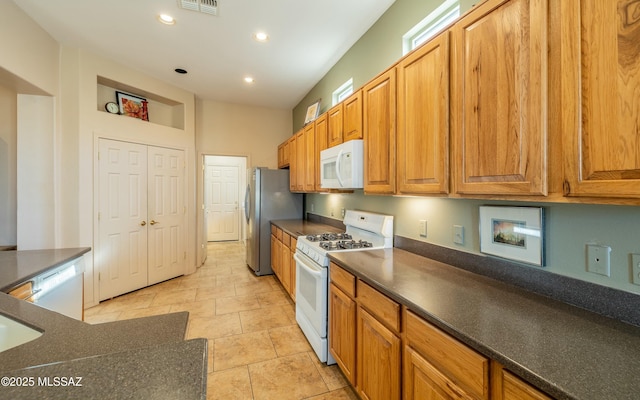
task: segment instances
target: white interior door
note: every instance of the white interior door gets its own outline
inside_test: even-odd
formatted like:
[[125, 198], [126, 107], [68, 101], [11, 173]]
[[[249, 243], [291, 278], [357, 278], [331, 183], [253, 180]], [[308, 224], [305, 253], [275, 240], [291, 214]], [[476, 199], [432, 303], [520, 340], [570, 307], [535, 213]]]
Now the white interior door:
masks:
[[147, 285], [147, 154], [147, 146], [124, 142], [99, 139], [99, 176], [98, 215], [99, 235], [96, 250], [96, 261], [99, 274], [99, 300], [103, 300], [143, 287]]
[[239, 240], [239, 200], [238, 198], [239, 166], [228, 166], [211, 164], [207, 163], [205, 170], [205, 209], [207, 228], [207, 237], [208, 241], [235, 241]]
[[186, 225], [186, 210], [184, 198], [184, 190], [185, 170], [184, 151], [173, 149], [149, 146], [148, 169], [148, 191], [149, 195], [148, 204], [148, 265], [149, 269], [148, 284], [153, 284], [184, 274], [186, 259], [185, 229]]

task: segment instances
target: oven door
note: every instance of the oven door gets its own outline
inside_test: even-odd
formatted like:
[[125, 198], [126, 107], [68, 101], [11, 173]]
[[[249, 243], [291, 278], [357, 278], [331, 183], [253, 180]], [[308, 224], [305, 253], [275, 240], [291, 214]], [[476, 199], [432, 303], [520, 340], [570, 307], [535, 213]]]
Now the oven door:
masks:
[[316, 354], [321, 362], [331, 364], [335, 363], [328, 350], [327, 330], [328, 292], [328, 269], [319, 265], [301, 252], [297, 252], [293, 255], [296, 262], [296, 321]]

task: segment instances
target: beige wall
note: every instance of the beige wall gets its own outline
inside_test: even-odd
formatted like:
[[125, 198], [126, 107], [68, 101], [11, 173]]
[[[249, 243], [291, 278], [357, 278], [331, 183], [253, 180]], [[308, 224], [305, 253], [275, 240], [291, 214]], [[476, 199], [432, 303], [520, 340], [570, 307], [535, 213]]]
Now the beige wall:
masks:
[[0, 246], [7, 245], [15, 245], [17, 242], [16, 234], [17, 230], [17, 206], [16, 202], [17, 196], [16, 178], [17, 172], [16, 138], [17, 126], [17, 94], [15, 90], [4, 87], [0, 85]]

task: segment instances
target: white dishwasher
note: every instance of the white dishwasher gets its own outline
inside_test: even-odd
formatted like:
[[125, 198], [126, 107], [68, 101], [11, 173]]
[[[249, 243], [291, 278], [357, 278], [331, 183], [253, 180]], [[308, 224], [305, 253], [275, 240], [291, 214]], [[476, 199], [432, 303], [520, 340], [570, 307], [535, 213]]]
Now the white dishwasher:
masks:
[[42, 307], [82, 321], [83, 316], [83, 283], [84, 261], [82, 257], [79, 257], [59, 266], [42, 273], [36, 276], [29, 281], [12, 290], [10, 294], [20, 299], [25, 300]]

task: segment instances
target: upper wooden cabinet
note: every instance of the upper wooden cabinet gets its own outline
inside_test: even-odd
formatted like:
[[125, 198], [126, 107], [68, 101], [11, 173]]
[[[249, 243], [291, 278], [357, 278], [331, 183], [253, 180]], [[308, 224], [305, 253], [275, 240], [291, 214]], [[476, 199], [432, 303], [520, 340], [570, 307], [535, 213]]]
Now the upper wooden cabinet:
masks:
[[343, 142], [356, 139], [363, 139], [362, 124], [362, 90], [358, 90], [346, 99], [343, 102]]
[[463, 17], [452, 29], [454, 46], [451, 75], [453, 168], [455, 193], [462, 194], [517, 195], [547, 195], [547, 39], [547, 0], [488, 0]]
[[340, 103], [333, 107], [327, 112], [328, 142], [328, 148], [336, 145], [342, 143], [343, 133], [343, 114], [344, 104]]
[[303, 190], [306, 192], [315, 192], [315, 177], [319, 162], [316, 158], [315, 135], [315, 123], [309, 123], [304, 129], [304, 177]]
[[306, 171], [305, 172], [306, 162], [306, 155], [305, 130], [304, 128], [296, 133], [296, 164], [295, 168], [296, 172], [296, 178], [295, 191], [299, 192], [303, 192], [305, 187]]
[[364, 139], [364, 192], [374, 194], [391, 194], [395, 193], [396, 135], [396, 69], [392, 68], [370, 81], [363, 89], [363, 117]]
[[640, 6], [637, 1], [621, 0], [564, 0], [560, 3], [563, 27], [561, 37], [563, 81], [561, 93], [564, 161], [564, 194], [569, 196], [621, 197], [640, 198]]
[[362, 127], [363, 123], [362, 118], [362, 90], [358, 90], [342, 102], [334, 106], [327, 112], [328, 124], [328, 148], [350, 140], [359, 139], [363, 138]]
[[289, 156], [290, 164], [289, 168], [290, 182], [290, 191], [295, 192], [297, 189], [297, 154], [296, 137], [295, 133], [289, 140]]
[[327, 189], [322, 189], [321, 186], [320, 155], [320, 152], [328, 147], [328, 122], [327, 113], [324, 113], [316, 119], [315, 124], [315, 148], [316, 146], [315, 154], [316, 158], [315, 175], [315, 192], [327, 191]]
[[397, 107], [397, 194], [446, 194], [449, 190], [448, 154], [449, 150], [449, 32], [446, 31], [400, 61], [397, 67], [398, 90]]

